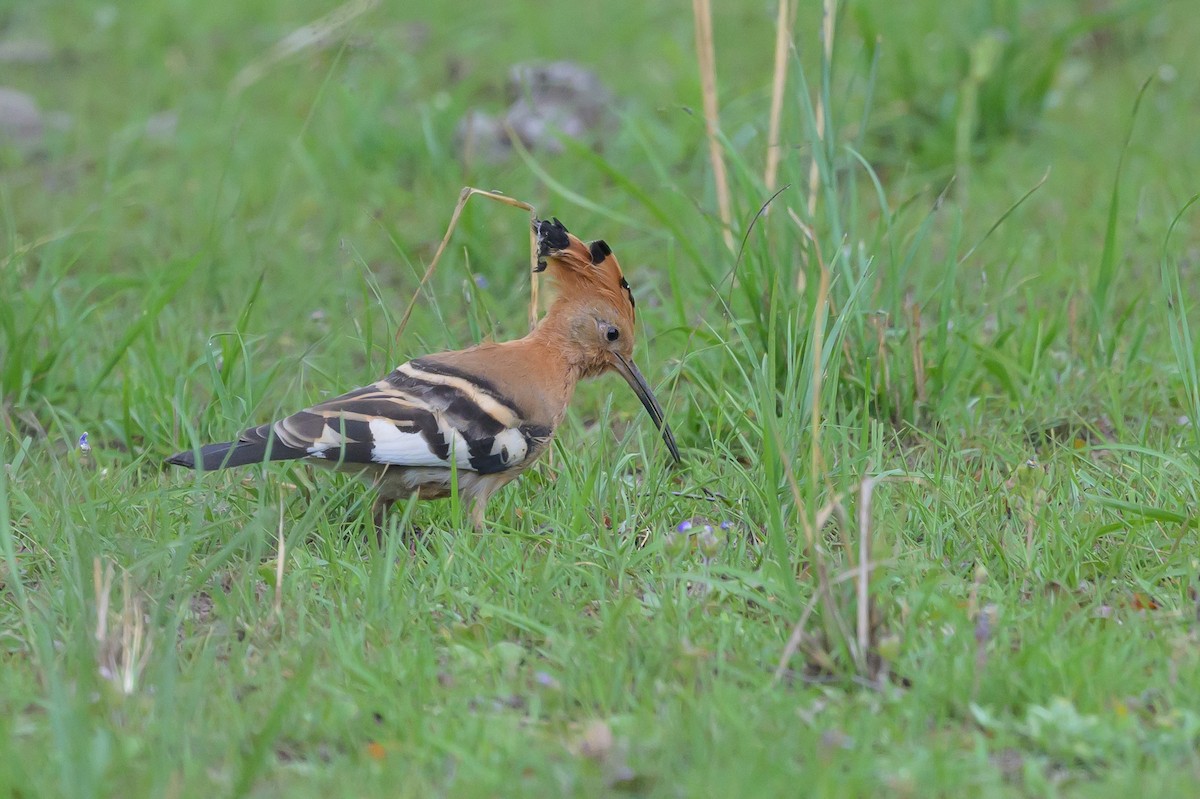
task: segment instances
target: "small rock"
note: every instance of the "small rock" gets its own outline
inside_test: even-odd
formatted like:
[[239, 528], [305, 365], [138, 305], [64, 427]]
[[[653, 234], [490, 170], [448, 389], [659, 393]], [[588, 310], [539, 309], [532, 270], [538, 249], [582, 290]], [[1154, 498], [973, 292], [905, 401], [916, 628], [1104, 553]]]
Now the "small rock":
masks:
[[505, 117], [504, 122], [528, 149], [536, 149], [555, 154], [561, 153], [564, 148], [556, 134], [562, 134], [575, 139], [581, 138], [588, 132], [588, 128], [580, 117], [572, 109], [551, 103], [539, 104], [523, 99], [512, 105]]
[[595, 72], [571, 61], [529, 62], [516, 65], [509, 72], [509, 95], [512, 102], [504, 120], [527, 147], [554, 153], [561, 152], [563, 148], [556, 134], [562, 134], [579, 140], [596, 131], [607, 121], [614, 97]]
[[39, 65], [51, 62], [54, 57], [54, 50], [48, 42], [35, 39], [9, 39], [0, 41], [0, 63], [15, 65]]
[[0, 142], [6, 141], [22, 146], [32, 146], [41, 142], [45, 128], [45, 122], [35, 100], [29, 94], [7, 87], [0, 87]]
[[584, 127], [592, 128], [602, 123], [614, 100], [612, 93], [595, 72], [570, 61], [551, 62], [528, 62], [516, 65], [509, 72], [509, 88], [510, 100], [515, 104], [523, 100], [539, 107], [553, 105], [578, 117]]
[[493, 163], [505, 160], [513, 154], [513, 136], [527, 149], [553, 153], [563, 152], [560, 135], [580, 140], [595, 136], [611, 121], [614, 96], [595, 72], [570, 61], [528, 62], [515, 65], [509, 72], [508, 85], [509, 108], [499, 117], [473, 108], [460, 121], [456, 130], [456, 140], [460, 154], [468, 161], [478, 158]]
[[456, 148], [465, 162], [473, 162], [477, 160], [487, 163], [501, 163], [513, 155], [510, 140], [501, 120], [494, 116], [478, 109], [472, 109], [459, 121], [454, 134]]

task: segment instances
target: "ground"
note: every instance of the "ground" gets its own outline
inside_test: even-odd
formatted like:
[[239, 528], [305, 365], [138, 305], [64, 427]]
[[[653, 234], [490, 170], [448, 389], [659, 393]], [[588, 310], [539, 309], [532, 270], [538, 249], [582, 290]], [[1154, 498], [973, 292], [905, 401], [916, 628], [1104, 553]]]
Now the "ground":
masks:
[[[324, 36], [288, 36], [338, 7], [318, 0], [76, 3], [0, 5], [1, 82], [34, 98], [47, 119], [37, 140], [0, 143], [0, 794], [16, 796], [533, 796], [594, 795], [1196, 796], [1200, 782], [1200, 647], [1197, 635], [1200, 367], [1192, 337], [1200, 239], [1189, 200], [1199, 191], [1200, 24], [1186, 3], [968, 1], [953, 15], [937, 2], [839, 4], [831, 59], [821, 49], [819, 4], [801, 4], [786, 74], [777, 186], [765, 181], [776, 5], [715, 2], [714, 41], [734, 252], [725, 244], [708, 148], [690, 8], [668, 2], [348, 4]], [[615, 376], [582, 387], [550, 459], [496, 496], [486, 533], [471, 532], [454, 500], [410, 506], [378, 548], [366, 488], [342, 476], [281, 465], [201, 476], [162, 466], [164, 456], [376, 379], [407, 357], [525, 332], [529, 217], [500, 204], [472, 204], [406, 330], [397, 324], [466, 184], [503, 191], [614, 247], [639, 302], [638, 361], [663, 400], [686, 460], [675, 468], [636, 399]], [[614, 94], [609, 125], [555, 153], [514, 151], [505, 162], [460, 157], [453, 133], [467, 109], [503, 112], [507, 69], [529, 59], [570, 59], [598, 72]], [[425, 531], [412, 550], [400, 530]]]

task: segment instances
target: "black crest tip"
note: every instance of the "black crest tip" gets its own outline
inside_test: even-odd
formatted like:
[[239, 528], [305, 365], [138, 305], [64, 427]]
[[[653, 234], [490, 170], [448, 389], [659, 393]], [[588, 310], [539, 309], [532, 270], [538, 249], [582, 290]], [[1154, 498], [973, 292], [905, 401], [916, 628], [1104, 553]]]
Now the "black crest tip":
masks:
[[593, 264], [598, 264], [602, 262], [612, 253], [611, 249], [604, 240], [596, 240], [589, 245], [590, 253]]
[[554, 252], [563, 250], [569, 247], [568, 230], [556, 217], [551, 220], [534, 220], [533, 227], [538, 243], [538, 258], [543, 258]]

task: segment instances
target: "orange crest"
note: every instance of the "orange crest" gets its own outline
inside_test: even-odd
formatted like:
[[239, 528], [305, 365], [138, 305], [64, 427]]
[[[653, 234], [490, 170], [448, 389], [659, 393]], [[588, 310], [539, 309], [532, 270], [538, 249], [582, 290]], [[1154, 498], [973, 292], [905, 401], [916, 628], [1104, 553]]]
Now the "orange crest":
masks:
[[614, 255], [605, 241], [597, 240], [587, 244], [569, 232], [558, 219], [548, 220], [534, 220], [533, 227], [538, 243], [538, 271], [546, 271], [554, 281], [561, 297], [568, 300], [581, 299], [602, 299], [632, 322], [635, 303], [630, 288]]

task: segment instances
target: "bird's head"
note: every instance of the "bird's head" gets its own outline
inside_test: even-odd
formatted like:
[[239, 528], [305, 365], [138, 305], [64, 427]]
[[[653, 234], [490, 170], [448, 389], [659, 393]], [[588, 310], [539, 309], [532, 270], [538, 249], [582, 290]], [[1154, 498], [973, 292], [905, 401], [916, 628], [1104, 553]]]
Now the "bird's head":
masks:
[[546, 273], [557, 288], [558, 296], [550, 312], [566, 339], [573, 358], [584, 376], [596, 375], [609, 370], [616, 371], [627, 381], [659, 429], [675, 461], [681, 460], [673, 434], [665, 419], [663, 411], [644, 377], [633, 361], [635, 308], [633, 295], [614, 254], [602, 239], [586, 244], [569, 232], [559, 220], [534, 220], [533, 226], [538, 245], [538, 271]]

